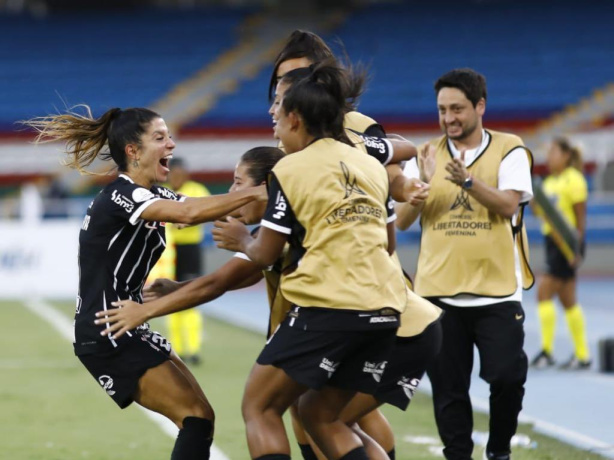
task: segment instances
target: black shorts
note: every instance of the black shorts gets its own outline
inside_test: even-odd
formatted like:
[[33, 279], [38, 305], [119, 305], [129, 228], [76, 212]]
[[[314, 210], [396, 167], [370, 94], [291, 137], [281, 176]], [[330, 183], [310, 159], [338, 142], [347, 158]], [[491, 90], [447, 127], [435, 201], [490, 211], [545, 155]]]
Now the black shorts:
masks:
[[162, 336], [156, 332], [149, 331], [142, 334], [136, 334], [113, 350], [90, 354], [78, 355], [79, 359], [94, 378], [121, 409], [125, 408], [133, 402], [140, 377], [149, 369], [155, 367], [170, 359], [171, 349], [170, 343]]
[[327, 385], [374, 395], [395, 344], [396, 331], [399, 325], [398, 314], [387, 309], [381, 312], [351, 311], [309, 307], [309, 308], [294, 307], [269, 340], [257, 360], [259, 365], [272, 365], [283, 370], [295, 381], [310, 388], [318, 390]]
[[202, 262], [202, 251], [199, 244], [186, 244], [184, 245], [176, 244], [176, 277], [177, 281], [186, 281], [201, 276], [203, 271]]
[[575, 268], [571, 267], [568, 261], [550, 236], [545, 236], [545, 242], [547, 273], [552, 276], [564, 280], [571, 279], [576, 276], [576, 272]]
[[374, 396], [378, 401], [390, 404], [402, 410], [406, 410], [429, 364], [438, 355], [442, 342], [442, 327], [439, 319], [432, 323], [419, 335], [412, 337], [397, 337], [395, 345], [381, 382]]

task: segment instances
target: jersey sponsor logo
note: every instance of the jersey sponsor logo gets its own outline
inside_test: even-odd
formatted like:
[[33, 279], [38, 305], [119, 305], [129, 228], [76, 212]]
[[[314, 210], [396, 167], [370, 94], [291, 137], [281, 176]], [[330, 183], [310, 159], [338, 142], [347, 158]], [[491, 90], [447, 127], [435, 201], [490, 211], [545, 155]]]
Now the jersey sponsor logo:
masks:
[[375, 316], [371, 318], [369, 322], [372, 323], [384, 323], [397, 322], [398, 318], [395, 316]]
[[125, 212], [131, 213], [134, 209], [134, 203], [129, 199], [123, 195], [117, 192], [117, 190], [114, 190], [111, 197], [112, 201], [121, 207], [122, 207], [127, 211]]
[[82, 224], [82, 227], [81, 227], [83, 231], [87, 231], [90, 223], [91, 217], [90, 215], [86, 215]]
[[165, 188], [160, 187], [156, 187], [156, 192], [157, 190], [158, 195], [168, 199], [175, 200], [177, 199], [177, 195], [173, 192], [172, 191]]
[[387, 150], [385, 142], [379, 138], [365, 135], [366, 134], [358, 134], [363, 139], [365, 146], [378, 150], [382, 154], [386, 154]]
[[288, 207], [284, 197], [281, 192], [282, 191], [278, 191], [275, 203], [275, 211], [277, 211], [273, 216], [274, 218], [279, 220], [279, 219], [283, 218], [286, 214], [287, 207]]
[[397, 385], [401, 386], [405, 394], [409, 400], [411, 400], [420, 382], [420, 380], [416, 378], [411, 379], [408, 377], [402, 377], [397, 383]]
[[361, 195], [367, 195], [358, 185], [356, 177], [352, 177], [352, 176], [348, 167], [344, 162], [340, 161], [340, 166], [344, 177], [344, 181], [340, 180], [340, 182], [344, 189], [345, 193], [344, 199], [346, 199], [354, 193]]
[[326, 358], [323, 358], [322, 361], [319, 366], [322, 370], [323, 369], [328, 372], [328, 377], [331, 378], [334, 373], [339, 365], [338, 361], [337, 363], [336, 363]]
[[154, 194], [150, 191], [144, 188], [138, 188], [133, 191], [132, 196], [133, 200], [137, 203], [143, 202], [151, 199], [154, 198]]
[[107, 375], [103, 375], [97, 378], [100, 384], [106, 392], [108, 395], [113, 396], [116, 392], [112, 390], [114, 383], [113, 379], [109, 376]]
[[379, 383], [384, 373], [385, 368], [387, 363], [387, 360], [379, 363], [374, 363], [366, 361], [364, 364], [363, 371], [365, 373], [371, 374], [375, 381]]

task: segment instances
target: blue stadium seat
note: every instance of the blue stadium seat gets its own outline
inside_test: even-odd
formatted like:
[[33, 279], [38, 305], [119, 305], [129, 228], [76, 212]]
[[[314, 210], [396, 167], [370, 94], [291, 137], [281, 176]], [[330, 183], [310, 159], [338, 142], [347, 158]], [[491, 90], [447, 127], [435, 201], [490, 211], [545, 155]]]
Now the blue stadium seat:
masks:
[[0, 79], [3, 83], [3, 96], [0, 100], [0, 130], [15, 130], [14, 121], [40, 115], [80, 103], [88, 103], [96, 115], [111, 107], [150, 106], [176, 85], [238, 42], [236, 28], [251, 10], [247, 9], [210, 8], [202, 10], [179, 11], [175, 10], [145, 10], [123, 15], [109, 12], [52, 15], [43, 21], [23, 16], [0, 16], [0, 42], [11, 45], [0, 47]]

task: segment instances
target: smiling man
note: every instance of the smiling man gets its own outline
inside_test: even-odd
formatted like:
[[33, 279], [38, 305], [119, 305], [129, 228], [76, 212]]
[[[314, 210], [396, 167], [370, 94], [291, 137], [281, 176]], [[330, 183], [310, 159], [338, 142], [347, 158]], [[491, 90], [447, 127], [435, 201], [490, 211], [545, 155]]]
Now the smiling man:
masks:
[[490, 435], [484, 458], [503, 460], [510, 459], [510, 441], [517, 428], [517, 417], [521, 408], [527, 371], [527, 358], [523, 350], [524, 336], [524, 312], [521, 305], [522, 289], [532, 286], [533, 278], [527, 263], [526, 236], [522, 223], [522, 210], [532, 197], [531, 174], [532, 156], [518, 136], [484, 129], [482, 123], [487, 97], [485, 77], [470, 69], [455, 69], [440, 77], [435, 84], [440, 125], [444, 135], [424, 146], [420, 155], [406, 165], [405, 174], [431, 183], [429, 199], [417, 207], [405, 202], [397, 208], [397, 226], [404, 230], [421, 215], [422, 237], [415, 283], [415, 292], [441, 307], [447, 313], [442, 317], [443, 345], [440, 355], [427, 372], [432, 383], [436, 419], [440, 435], [445, 445], [444, 454], [448, 460], [470, 460], [472, 455], [472, 409], [469, 395], [474, 345], [478, 348], [481, 363], [480, 376], [490, 384]]

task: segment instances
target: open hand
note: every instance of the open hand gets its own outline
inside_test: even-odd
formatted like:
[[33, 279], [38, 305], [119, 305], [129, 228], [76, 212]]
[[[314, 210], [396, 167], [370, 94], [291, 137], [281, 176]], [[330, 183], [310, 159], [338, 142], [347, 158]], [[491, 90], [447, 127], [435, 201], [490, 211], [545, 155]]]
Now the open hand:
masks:
[[446, 166], [445, 169], [450, 174], [444, 178], [454, 183], [459, 186], [462, 186], [463, 184], [470, 175], [466, 168], [465, 163], [465, 151], [463, 150], [460, 155], [460, 159], [456, 158], [452, 159]]
[[216, 243], [218, 248], [239, 252], [244, 252], [245, 243], [251, 236], [246, 226], [235, 218], [228, 217], [226, 221], [217, 220], [214, 224], [214, 228], [212, 232], [213, 239]]
[[100, 333], [104, 336], [109, 336], [115, 340], [125, 333], [143, 324], [148, 320], [146, 308], [140, 304], [130, 300], [115, 301], [111, 303], [115, 308], [104, 311], [100, 311], [96, 313], [96, 317], [95, 324], [100, 325], [107, 323], [107, 328]]
[[436, 165], [436, 147], [430, 144], [425, 144], [420, 150], [418, 154], [418, 163], [420, 174], [420, 178], [423, 182], [428, 184], [431, 180], [435, 173]]

